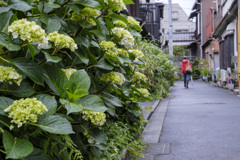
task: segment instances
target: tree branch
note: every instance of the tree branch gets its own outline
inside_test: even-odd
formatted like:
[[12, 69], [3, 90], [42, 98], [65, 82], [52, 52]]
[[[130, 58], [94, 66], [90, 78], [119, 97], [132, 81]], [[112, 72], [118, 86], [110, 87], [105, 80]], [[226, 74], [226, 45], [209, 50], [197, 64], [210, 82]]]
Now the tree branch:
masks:
[[96, 19], [100, 18], [110, 7], [108, 6]]
[[113, 81], [109, 81], [105, 86], [95, 93], [93, 93], [97, 95], [106, 89], [111, 83]]
[[69, 3], [71, 1], [69, 0], [67, 1], [60, 6], [60, 7], [55, 9], [52, 11], [48, 13], [48, 15], [54, 13], [55, 12], [61, 8], [65, 5]]

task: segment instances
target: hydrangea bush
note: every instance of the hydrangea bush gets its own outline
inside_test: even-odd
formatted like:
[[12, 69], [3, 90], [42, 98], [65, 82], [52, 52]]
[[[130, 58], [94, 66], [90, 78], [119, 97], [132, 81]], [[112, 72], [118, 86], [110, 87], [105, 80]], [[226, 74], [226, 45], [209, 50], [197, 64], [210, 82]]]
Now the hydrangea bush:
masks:
[[[0, 124], [1, 140], [0, 159], [35, 159], [50, 160], [54, 159], [63, 160], [67, 159], [72, 160], [76, 159], [89, 160], [102, 160], [107, 159], [118, 160], [125, 148], [130, 149], [132, 154], [138, 155], [142, 149], [140, 141], [136, 143], [143, 127], [143, 120], [138, 102], [150, 100], [146, 75], [136, 72], [139, 67], [144, 68], [143, 52], [132, 47], [136, 44], [136, 39], [141, 39], [140, 32], [141, 28], [138, 22], [132, 18], [117, 12], [122, 11], [126, 4], [134, 3], [130, 0], [28, 0], [5, 0], [0, 3], [0, 96]], [[120, 139], [115, 133], [121, 134], [121, 130], [125, 132]], [[112, 124], [116, 130], [108, 129]]]

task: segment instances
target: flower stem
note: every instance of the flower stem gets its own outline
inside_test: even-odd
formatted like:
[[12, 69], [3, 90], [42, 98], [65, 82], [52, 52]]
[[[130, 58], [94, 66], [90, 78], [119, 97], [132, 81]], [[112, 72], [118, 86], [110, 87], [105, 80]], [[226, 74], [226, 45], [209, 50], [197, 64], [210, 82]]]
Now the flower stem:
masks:
[[0, 120], [0, 124], [1, 123], [8, 127], [9, 129], [10, 127], [10, 126], [4, 122]]
[[24, 129], [25, 125], [26, 124], [23, 124], [20, 129], [16, 137], [19, 138], [21, 135]]
[[111, 83], [113, 81], [109, 81], [105, 86], [95, 93], [93, 93], [97, 95], [106, 89]]
[[96, 19], [100, 18], [110, 7], [108, 6]]

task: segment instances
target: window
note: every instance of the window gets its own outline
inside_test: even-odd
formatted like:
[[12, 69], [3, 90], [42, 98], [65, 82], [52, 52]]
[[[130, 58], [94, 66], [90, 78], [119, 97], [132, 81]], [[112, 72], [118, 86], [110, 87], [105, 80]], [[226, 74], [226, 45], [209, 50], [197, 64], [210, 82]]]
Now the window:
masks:
[[172, 12], [172, 20], [177, 20], [178, 18], [178, 12]]

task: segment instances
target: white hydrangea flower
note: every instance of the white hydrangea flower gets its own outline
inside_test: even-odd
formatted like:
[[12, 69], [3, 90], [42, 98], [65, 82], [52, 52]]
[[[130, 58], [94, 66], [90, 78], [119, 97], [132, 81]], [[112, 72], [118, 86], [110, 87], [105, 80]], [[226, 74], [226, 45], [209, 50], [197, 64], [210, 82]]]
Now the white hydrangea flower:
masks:
[[101, 126], [106, 122], [106, 114], [103, 112], [99, 112], [86, 110], [82, 110], [81, 112], [83, 115], [83, 119], [88, 120], [90, 120], [94, 125]]
[[15, 69], [11, 67], [0, 66], [0, 82], [8, 81], [11, 85], [13, 81], [15, 83], [19, 85], [20, 85], [21, 81], [22, 81], [22, 77], [21, 75], [17, 73]]
[[149, 91], [147, 89], [141, 88], [137, 90], [142, 94], [143, 94], [144, 97], [148, 97], [149, 95]]
[[125, 82], [125, 78], [123, 74], [116, 72], [112, 71], [112, 72], [105, 74], [102, 75], [101, 80], [102, 81], [107, 82], [111, 82], [121, 85]]
[[29, 121], [34, 123], [37, 122], [37, 115], [42, 115], [44, 111], [48, 111], [45, 105], [40, 101], [39, 101], [35, 98], [26, 98], [25, 100], [23, 99], [17, 100], [13, 102], [14, 103], [4, 110], [6, 112], [10, 112], [8, 116], [8, 117], [12, 119], [10, 123], [14, 123], [18, 125], [18, 127], [22, 127], [21, 126]]
[[50, 41], [54, 42], [56, 44], [54, 45], [60, 48], [68, 48], [73, 52], [76, 48], [77, 50], [77, 45], [74, 41], [73, 38], [72, 38], [69, 36], [63, 35], [65, 34], [60, 34], [55, 31], [55, 32], [50, 33], [47, 37], [49, 40]]
[[133, 53], [136, 59], [143, 57], [145, 55], [141, 52], [143, 51], [135, 50], [129, 50], [130, 53]]
[[13, 37], [13, 38], [17, 38], [19, 35], [21, 40], [22, 39], [24, 41], [26, 40], [30, 42], [38, 42], [40, 43], [38, 47], [41, 48], [44, 46], [47, 46], [48, 42], [48, 39], [46, 38], [46, 34], [44, 30], [38, 25], [34, 22], [27, 21], [27, 19], [23, 19], [15, 21], [8, 27], [8, 32], [11, 32]]
[[133, 46], [134, 44], [134, 39], [130, 32], [124, 29], [125, 28], [116, 27], [112, 29], [112, 32], [116, 35], [121, 39], [120, 44], [123, 45], [124, 45], [128, 48]]
[[146, 81], [147, 81], [147, 77], [143, 74], [139, 72], [134, 72], [133, 77], [132, 75], [132, 80], [135, 81], [141, 80]]

